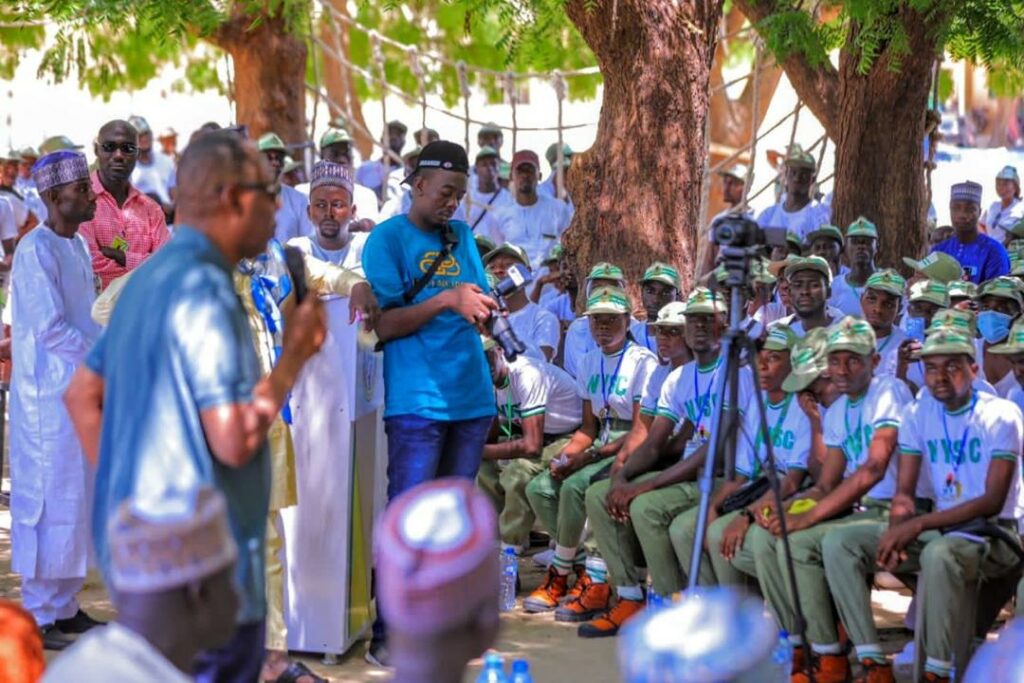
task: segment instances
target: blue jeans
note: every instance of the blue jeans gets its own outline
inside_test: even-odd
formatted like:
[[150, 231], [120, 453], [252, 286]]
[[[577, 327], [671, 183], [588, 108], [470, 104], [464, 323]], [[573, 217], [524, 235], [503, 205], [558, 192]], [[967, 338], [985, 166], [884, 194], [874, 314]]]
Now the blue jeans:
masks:
[[[493, 419], [488, 417], [457, 421], [439, 421], [409, 414], [385, 418], [385, 430], [388, 441], [388, 498], [389, 502], [404, 492], [420, 484], [442, 477], [459, 477], [475, 479], [482, 457], [482, 453]], [[386, 625], [379, 611], [373, 626], [373, 640], [386, 641]]]

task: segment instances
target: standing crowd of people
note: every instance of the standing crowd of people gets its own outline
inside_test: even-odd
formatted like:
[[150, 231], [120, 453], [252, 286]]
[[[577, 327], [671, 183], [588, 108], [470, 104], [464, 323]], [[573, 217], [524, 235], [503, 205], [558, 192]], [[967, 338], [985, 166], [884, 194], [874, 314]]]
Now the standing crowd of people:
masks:
[[[447, 509], [494, 530], [502, 550], [522, 555], [543, 538], [547, 578], [521, 601], [521, 609], [577, 624], [581, 638], [613, 637], [657, 595], [668, 600], [685, 588], [697, 531], [700, 478], [720, 398], [715, 392], [728, 313], [724, 269], [711, 261], [688, 292], [682, 265], [654, 261], [634, 283], [610, 257], [576, 282], [561, 241], [576, 208], [564, 188], [573, 150], [548, 147], [545, 170], [536, 151], [514, 149], [505, 163], [501, 128], [481, 127], [476, 155], [424, 128], [408, 150], [404, 123], [388, 123], [382, 157], [356, 165], [353, 140], [341, 126], [325, 132], [309, 176], [273, 131], [249, 142], [243, 129], [204, 125], [178, 154], [173, 129], [155, 136], [144, 118], [103, 124], [93, 144], [94, 168], [74, 142], [59, 136], [9, 155], [0, 184], [0, 271], [10, 270], [4, 320], [10, 325], [12, 569], [22, 577], [22, 600], [48, 649], [63, 650], [46, 675], [53, 680], [321, 681], [287, 653], [280, 511], [298, 504], [294, 439], [313, 427], [289, 398], [337, 315], [376, 333], [383, 355], [389, 515], [433, 515], [439, 528], [453, 523]], [[736, 478], [716, 477], [699, 584], [744, 585], [760, 594], [795, 646], [794, 682], [809, 658], [818, 683], [849, 679], [851, 646], [867, 682], [894, 680], [870, 611], [869, 577], [884, 570], [928, 585], [924, 641], [928, 681], [950, 681], [957, 617], [977, 601], [980, 628], [987, 629], [1020, 580], [1021, 457], [1024, 422], [1024, 216], [1018, 172], [1008, 165], [996, 179], [997, 202], [983, 212], [983, 187], [969, 180], [952, 187], [949, 226], [932, 228], [930, 253], [904, 258], [913, 278], [875, 266], [880, 227], [864, 216], [844, 228], [831, 225], [829, 204], [816, 198], [816, 160], [795, 144], [784, 157], [779, 200], [755, 218], [762, 227], [786, 228], [788, 245], [755, 262], [741, 317], [758, 350], [740, 370], [736, 435]], [[378, 547], [378, 611], [366, 659], [410, 671], [429, 659], [442, 680], [462, 671], [428, 653], [448, 632], [464, 633], [468, 660], [493, 641], [496, 585], [480, 586], [497, 554], [490, 533], [465, 544], [465, 559], [438, 555], [453, 571], [409, 586], [388, 562], [433, 546], [393, 520], [382, 522]], [[103, 629], [76, 601], [94, 557], [119, 612]], [[780, 536], [783, 518], [788, 532], [807, 637], [800, 640]], [[746, 168], [723, 171], [723, 197], [742, 216]], [[525, 351], [513, 355], [492, 330], [503, 317]], [[785, 510], [763, 488], [768, 466], [781, 476]], [[756, 401], [764, 403], [774, 458], [768, 459]], [[448, 476], [464, 480], [429, 495], [415, 496]], [[303, 255], [304, 273], [289, 268], [287, 246]], [[465, 597], [464, 611], [435, 598], [431, 594]], [[510, 281], [515, 285], [499, 304], [491, 290]], [[329, 451], [330, 434], [302, 434]], [[346, 297], [344, 311], [324, 302]]]

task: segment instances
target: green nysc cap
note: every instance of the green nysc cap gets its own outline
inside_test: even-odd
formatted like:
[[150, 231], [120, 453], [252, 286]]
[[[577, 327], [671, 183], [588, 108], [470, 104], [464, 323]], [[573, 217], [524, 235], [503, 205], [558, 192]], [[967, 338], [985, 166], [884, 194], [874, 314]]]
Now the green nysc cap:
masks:
[[854, 236], [869, 237], [878, 240], [878, 232], [875, 224], [863, 216], [860, 216], [848, 226], [846, 234], [847, 239]]
[[948, 286], [944, 283], [936, 280], [924, 279], [913, 283], [910, 287], [909, 302], [916, 302], [921, 301], [933, 303], [941, 308], [949, 308], [949, 291]]
[[844, 243], [844, 238], [840, 229], [834, 225], [824, 224], [808, 233], [805, 238], [804, 244], [807, 248], [816, 240], [820, 238], [828, 238], [837, 242], [842, 246]]
[[987, 348], [987, 352], [1004, 355], [1019, 355], [1024, 354], [1024, 318], [1014, 323], [1005, 342]]
[[787, 351], [791, 350], [799, 338], [793, 330], [788, 325], [782, 324], [778, 324], [769, 328], [767, 335], [762, 346], [763, 350]]
[[826, 348], [828, 333], [825, 328], [815, 328], [807, 333], [802, 339], [798, 339], [792, 347], [790, 356], [791, 364], [791, 371], [782, 384], [782, 389], [787, 392], [794, 393], [803, 391], [813, 383], [827, 369], [828, 363]]
[[926, 336], [946, 329], [951, 329], [972, 338], [976, 337], [976, 315], [973, 311], [950, 308], [936, 312], [926, 332]]
[[476, 161], [486, 158], [497, 158], [500, 156], [498, 152], [495, 148], [488, 146], [482, 146], [477, 153], [474, 159]]
[[258, 138], [257, 147], [260, 152], [275, 151], [286, 151], [286, 146], [281, 137], [271, 131]]
[[727, 310], [725, 299], [720, 295], [715, 295], [712, 291], [705, 287], [696, 287], [687, 298], [685, 310], [685, 315], [725, 313]]
[[1012, 233], [1015, 237], [1024, 239], [1024, 219], [1021, 219], [1008, 228], [1007, 227], [1007, 232]]
[[1024, 255], [1018, 252], [1018, 253], [1010, 253], [1010, 271], [1011, 275], [1016, 276], [1024, 275]]
[[511, 166], [510, 162], [504, 161], [499, 162], [498, 172], [499, 178], [503, 180], [510, 180], [511, 176]]
[[83, 149], [82, 145], [75, 144], [71, 139], [64, 135], [57, 135], [45, 139], [40, 146], [39, 150], [42, 156], [56, 151], [67, 150], [72, 150]]
[[1017, 278], [1005, 276], [999, 276], [983, 283], [977, 296], [978, 299], [990, 296], [998, 297], [1008, 299], [1016, 302], [1019, 306], [1024, 305], [1019, 281]]
[[352, 139], [347, 130], [340, 128], [330, 128], [321, 136], [318, 147], [322, 150], [327, 147], [336, 144], [351, 144]]
[[631, 310], [631, 304], [628, 294], [622, 289], [615, 287], [601, 287], [591, 293], [587, 301], [587, 307], [583, 314], [587, 316], [602, 314], [629, 314]]
[[478, 234], [474, 238], [476, 244], [479, 250], [482, 250], [486, 254], [492, 251], [496, 248], [496, 244], [493, 241], [486, 237]]
[[560, 243], [555, 243], [549, 250], [547, 254], [542, 260], [542, 264], [547, 264], [559, 261], [564, 256], [565, 250], [564, 246]]
[[762, 284], [771, 285], [775, 284], [777, 280], [776, 276], [770, 271], [770, 261], [763, 257], [751, 262], [751, 275], [753, 282]]
[[[558, 148], [557, 143], [552, 143], [547, 149], [545, 153], [545, 157], [549, 164], [553, 167], [557, 164], [557, 152]], [[567, 144], [563, 144], [562, 152], [563, 158], [563, 168], [568, 168], [571, 164], [574, 153], [571, 147]]]
[[874, 273], [868, 277], [865, 283], [865, 289], [872, 289], [884, 292], [903, 298], [906, 286], [906, 280], [894, 270], [890, 269], [883, 269]]
[[785, 269], [785, 276], [788, 280], [796, 273], [805, 270], [812, 270], [820, 273], [824, 275], [828, 284], [831, 285], [832, 281], [832, 274], [830, 266], [826, 260], [818, 256], [810, 256], [806, 257], [793, 257], [788, 260]]
[[671, 266], [662, 262], [656, 262], [647, 268], [640, 282], [659, 282], [679, 290], [681, 287], [681, 282], [678, 270]]
[[660, 309], [656, 320], [651, 324], [655, 326], [674, 327], [685, 326], [686, 322], [685, 311], [686, 313], [686, 304], [683, 302], [675, 301], [667, 304]]
[[949, 294], [951, 301], [958, 298], [962, 298], [972, 299], [976, 297], [978, 292], [978, 288], [976, 284], [970, 281], [962, 280], [953, 280], [948, 283]]
[[876, 349], [876, 337], [873, 329], [867, 321], [851, 316], [847, 316], [829, 328], [826, 346], [826, 352], [831, 353], [841, 351], [846, 351], [864, 356], [874, 354]]
[[905, 256], [902, 261], [915, 271], [924, 275], [929, 279], [944, 283], [950, 283], [961, 278], [962, 274], [962, 267], [956, 259], [949, 255], [942, 252], [932, 252], [919, 261]]
[[588, 281], [599, 279], [617, 281], [623, 284], [625, 283], [625, 277], [621, 268], [615, 265], [605, 262], [599, 262], [591, 270], [587, 278]]
[[963, 354], [975, 359], [975, 346], [972, 338], [960, 331], [949, 328], [944, 328], [926, 336], [925, 342], [916, 355], [919, 358], [936, 355], [956, 355]]
[[529, 258], [525, 250], [517, 245], [507, 242], [483, 255], [482, 260], [486, 267], [493, 259], [500, 255], [508, 255], [516, 259], [529, 269]]
[[800, 144], [794, 144], [789, 147], [784, 161], [784, 165], [801, 168], [807, 168], [813, 171], [817, 169], [817, 164], [812, 154], [804, 150]]

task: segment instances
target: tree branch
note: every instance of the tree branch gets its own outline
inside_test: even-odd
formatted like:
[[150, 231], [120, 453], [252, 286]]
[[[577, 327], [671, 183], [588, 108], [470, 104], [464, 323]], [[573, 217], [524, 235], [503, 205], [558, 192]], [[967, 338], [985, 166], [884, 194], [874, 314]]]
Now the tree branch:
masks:
[[[781, 60], [781, 65], [799, 97], [822, 124], [831, 138], [837, 139], [837, 131], [831, 129], [838, 118], [839, 102], [839, 78], [838, 71], [830, 62], [819, 66], [812, 66], [802, 54], [792, 53]], [[735, 4], [755, 27], [773, 14], [772, 8], [763, 0], [735, 0]]]

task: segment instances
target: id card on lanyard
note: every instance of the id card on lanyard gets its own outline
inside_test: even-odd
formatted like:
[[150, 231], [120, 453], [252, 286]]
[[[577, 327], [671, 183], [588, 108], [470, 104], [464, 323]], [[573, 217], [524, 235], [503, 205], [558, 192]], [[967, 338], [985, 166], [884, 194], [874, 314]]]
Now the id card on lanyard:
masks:
[[967, 438], [970, 430], [970, 422], [977, 400], [977, 393], [973, 391], [970, 405], [965, 415], [965, 426], [958, 447], [953, 451], [953, 443], [949, 436], [945, 407], [942, 408], [942, 418], [945, 440], [951, 450], [951, 467], [943, 481], [942, 489], [939, 494], [942, 499], [946, 501], [954, 502], [960, 499], [963, 489], [958, 476], [959, 469], [966, 457]]
[[699, 383], [699, 368], [695, 369], [694, 374], [694, 394], [697, 405], [697, 413], [694, 423], [694, 435], [698, 440], [700, 445], [707, 443], [709, 436], [709, 431], [704, 427], [703, 422], [705, 414], [710, 418], [711, 414], [710, 403], [711, 394], [717, 382], [717, 377], [721, 364], [721, 357], [716, 362], [715, 368], [709, 383], [703, 395], [700, 394]]
[[602, 444], [606, 444], [610, 436], [612, 413], [609, 401], [609, 397], [615, 389], [623, 360], [629, 348], [630, 343], [627, 338], [611, 377], [606, 379], [605, 370], [605, 357], [602, 351], [600, 368], [601, 376], [601, 387], [603, 406], [597, 416], [601, 422], [601, 429], [599, 437]]

